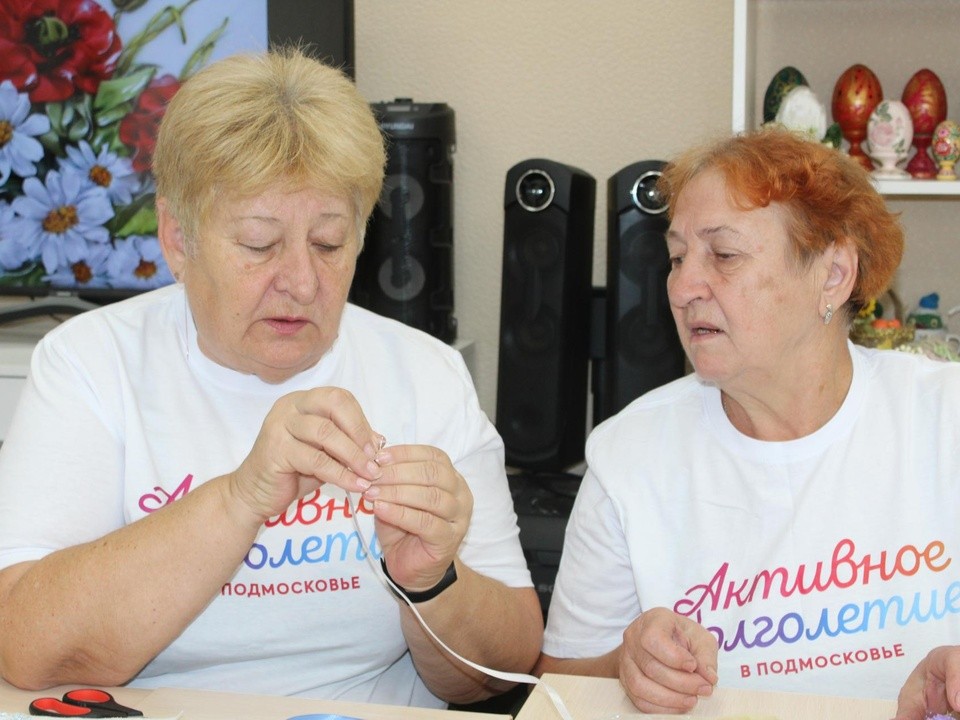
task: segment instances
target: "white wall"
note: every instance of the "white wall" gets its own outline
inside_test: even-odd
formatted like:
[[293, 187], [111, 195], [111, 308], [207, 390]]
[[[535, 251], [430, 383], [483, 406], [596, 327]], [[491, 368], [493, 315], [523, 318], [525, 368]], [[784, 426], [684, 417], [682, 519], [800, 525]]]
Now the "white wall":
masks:
[[454, 159], [454, 204], [455, 308], [460, 337], [476, 341], [475, 379], [481, 403], [491, 419], [495, 415], [503, 229], [503, 196], [506, 171], [519, 161], [540, 156], [572, 165], [591, 173], [598, 181], [595, 241], [594, 285], [604, 285], [606, 237], [606, 180], [621, 168], [639, 160], [664, 159], [705, 136], [729, 131], [731, 115], [733, 0], [356, 0], [356, 59], [358, 88], [372, 103], [406, 96], [421, 102], [446, 102], [456, 113], [457, 149]]

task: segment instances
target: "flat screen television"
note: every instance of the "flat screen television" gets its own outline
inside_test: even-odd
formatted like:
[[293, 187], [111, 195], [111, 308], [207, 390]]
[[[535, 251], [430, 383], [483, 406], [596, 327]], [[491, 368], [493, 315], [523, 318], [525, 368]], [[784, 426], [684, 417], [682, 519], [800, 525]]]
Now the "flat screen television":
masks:
[[353, 0], [172, 0], [17, 0], [0, 4], [0, 37], [4, 58], [0, 71], [0, 295], [24, 297], [23, 304], [0, 304], [0, 322], [38, 315], [78, 312], [174, 282], [159, 250], [150, 165], [157, 127], [166, 103], [186, 78], [211, 61], [237, 52], [294, 43], [354, 75]]

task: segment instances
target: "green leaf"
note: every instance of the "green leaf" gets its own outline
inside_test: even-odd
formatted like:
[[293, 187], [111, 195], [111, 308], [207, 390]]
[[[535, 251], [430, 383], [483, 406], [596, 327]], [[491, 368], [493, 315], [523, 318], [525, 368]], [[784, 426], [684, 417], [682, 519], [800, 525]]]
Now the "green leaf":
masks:
[[182, 42], [186, 44], [186, 30], [184, 26], [182, 16], [184, 11], [197, 0], [188, 0], [180, 7], [167, 6], [154, 15], [146, 24], [141, 32], [127, 40], [118, 60], [115, 75], [126, 75], [140, 50], [168, 28], [175, 24], [179, 29]]
[[152, 66], [143, 66], [126, 75], [112, 78], [101, 83], [93, 103], [93, 107], [98, 116], [98, 124], [102, 126], [115, 121], [127, 114], [134, 101], [149, 84], [156, 73], [157, 68]]
[[0, 277], [0, 286], [39, 286], [44, 284], [42, 278], [45, 273], [42, 264], [36, 261], [31, 262], [31, 263], [16, 271], [6, 271]]
[[185, 81], [198, 70], [205, 65], [217, 42], [225, 31], [229, 21], [229, 17], [224, 19], [220, 26], [209, 33], [201, 42], [185, 63], [179, 78], [181, 82]]
[[155, 235], [157, 231], [157, 220], [154, 206], [155, 198], [155, 193], [146, 193], [136, 197], [129, 205], [118, 208], [113, 219], [107, 224], [115, 237], [126, 237], [132, 235]]

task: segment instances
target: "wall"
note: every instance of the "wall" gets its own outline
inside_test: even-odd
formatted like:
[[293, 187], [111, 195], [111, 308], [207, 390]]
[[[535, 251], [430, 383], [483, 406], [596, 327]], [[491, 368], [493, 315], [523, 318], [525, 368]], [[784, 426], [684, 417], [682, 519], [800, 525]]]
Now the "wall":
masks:
[[482, 405], [491, 418], [495, 417], [505, 171], [521, 160], [542, 156], [582, 168], [597, 179], [594, 285], [605, 284], [606, 180], [621, 168], [641, 159], [666, 159], [686, 145], [705, 136], [729, 131], [731, 119], [733, 0], [592, 0], [585, 2], [494, 0], [356, 0], [357, 86], [371, 103], [406, 96], [422, 102], [445, 102], [456, 111], [457, 149], [454, 159], [455, 312], [460, 336], [476, 342], [475, 380]]

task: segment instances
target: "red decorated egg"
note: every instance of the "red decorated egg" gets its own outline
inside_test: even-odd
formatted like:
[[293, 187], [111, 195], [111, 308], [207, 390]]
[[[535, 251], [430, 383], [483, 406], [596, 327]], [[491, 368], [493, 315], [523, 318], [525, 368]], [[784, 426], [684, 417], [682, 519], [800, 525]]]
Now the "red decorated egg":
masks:
[[832, 110], [833, 118], [840, 126], [845, 135], [851, 132], [864, 131], [870, 116], [876, 106], [883, 98], [882, 88], [878, 78], [870, 69], [861, 64], [855, 64], [848, 68], [837, 80], [834, 88], [832, 100]]
[[929, 134], [947, 117], [947, 100], [944, 87], [938, 76], [929, 69], [925, 68], [916, 72], [908, 81], [903, 91], [902, 100], [910, 112], [913, 121], [915, 133]]

